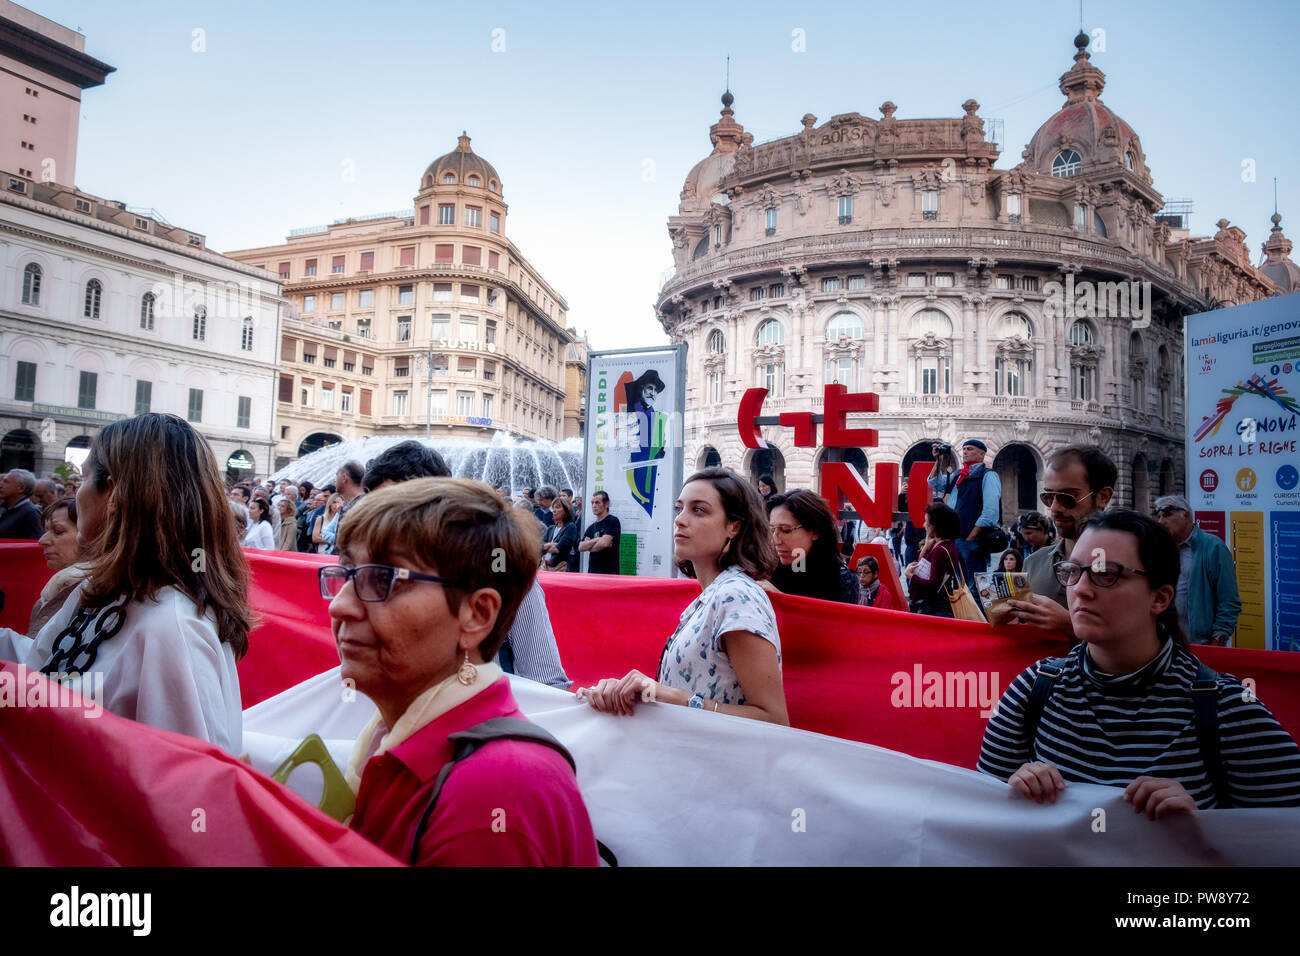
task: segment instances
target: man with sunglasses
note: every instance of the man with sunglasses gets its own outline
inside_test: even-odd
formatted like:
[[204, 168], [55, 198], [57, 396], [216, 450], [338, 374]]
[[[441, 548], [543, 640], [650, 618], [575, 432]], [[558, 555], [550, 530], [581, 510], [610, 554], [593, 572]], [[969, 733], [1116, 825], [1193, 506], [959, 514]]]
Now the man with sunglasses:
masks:
[[1230, 550], [1219, 538], [1200, 529], [1195, 523], [1190, 505], [1183, 496], [1169, 495], [1158, 498], [1155, 503], [1155, 517], [1179, 545], [1180, 567], [1176, 596], [1176, 606], [1180, 625], [1191, 643], [1227, 646], [1235, 630], [1241, 607], [1234, 562]]
[[[1047, 508], [1059, 536], [1054, 545], [1038, 549], [1026, 559], [1025, 568], [1033, 593], [1031, 601], [1008, 601], [1017, 612], [1016, 620], [1071, 638], [1075, 635], [1067, 605], [1065, 587], [1058, 579], [1054, 569], [1057, 563], [1071, 559], [1083, 520], [1093, 513], [1105, 510], [1111, 500], [1118, 474], [1115, 464], [1096, 446], [1071, 445], [1058, 450], [1049, 457], [1044, 477], [1044, 491], [1039, 497]], [[1091, 565], [1095, 556], [1081, 556], [1078, 562]]]

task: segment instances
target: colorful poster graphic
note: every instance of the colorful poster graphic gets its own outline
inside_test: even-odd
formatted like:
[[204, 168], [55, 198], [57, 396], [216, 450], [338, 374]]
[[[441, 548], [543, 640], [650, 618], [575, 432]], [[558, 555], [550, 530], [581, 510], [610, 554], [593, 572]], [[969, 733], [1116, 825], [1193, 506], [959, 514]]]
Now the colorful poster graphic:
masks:
[[[1300, 650], [1300, 556], [1300, 437], [1300, 329], [1300, 293], [1188, 317], [1186, 324], [1187, 496], [1206, 530], [1224, 537], [1235, 555], [1242, 608], [1235, 644], [1242, 647]], [[1226, 535], [1213, 524], [1227, 514]]]
[[588, 357], [587, 418], [584, 453], [587, 500], [598, 489], [610, 495], [610, 513], [619, 519], [621, 530], [619, 558], [621, 574], [669, 577], [676, 573], [672, 555], [672, 507], [683, 477], [682, 410], [684, 406], [684, 346], [592, 353]]

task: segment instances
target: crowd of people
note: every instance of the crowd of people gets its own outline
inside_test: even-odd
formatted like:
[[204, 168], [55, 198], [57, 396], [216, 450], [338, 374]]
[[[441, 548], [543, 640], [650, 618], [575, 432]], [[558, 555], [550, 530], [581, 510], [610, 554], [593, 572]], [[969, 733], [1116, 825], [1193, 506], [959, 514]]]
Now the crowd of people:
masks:
[[[42, 513], [33, 475], [12, 471], [0, 480], [0, 530], [38, 531], [52, 576], [33, 609], [28, 634], [0, 628], [0, 656], [76, 686], [92, 672], [102, 675], [105, 710], [241, 752], [242, 723], [237, 665], [254, 626], [245, 548], [322, 551], [339, 557], [316, 570], [345, 677], [377, 707], [345, 770], [358, 802], [351, 826], [396, 856], [421, 864], [595, 864], [597, 846], [572, 766], [557, 743], [527, 725], [504, 675], [511, 673], [573, 691], [597, 711], [629, 716], [645, 705], [669, 705], [788, 725], [779, 628], [771, 593], [951, 617], [946, 589], [986, 567], [1025, 571], [1034, 595], [1015, 604], [1017, 620], [1078, 641], [1066, 656], [1030, 666], [1008, 688], [988, 725], [977, 766], [1032, 800], [1049, 803], [1072, 781], [1122, 787], [1135, 809], [1157, 817], [1215, 807], [1300, 806], [1300, 748], [1237, 678], [1208, 671], [1189, 650], [1189, 641], [1221, 642], [1232, 632], [1240, 605], [1221, 541], [1197, 529], [1185, 499], [1161, 497], [1155, 517], [1110, 508], [1116, 469], [1099, 448], [1070, 445], [1048, 459], [1042, 498], [1051, 516], [1026, 515], [996, 554], [1000, 518], [986, 499], [996, 482], [977, 440], [962, 446], [960, 469], [935, 473], [922, 530], [896, 525], [849, 534], [821, 496], [803, 488], [780, 491], [768, 474], [757, 487], [726, 468], [702, 468], [678, 492], [672, 528], [675, 567], [700, 584], [650, 674], [635, 668], [576, 689], [566, 677], [539, 578], [541, 569], [574, 572], [585, 554], [589, 573], [619, 574], [620, 526], [605, 492], [594, 492], [584, 533], [581, 503], [570, 489], [531, 488], [512, 502], [509, 491], [454, 477], [438, 452], [416, 441], [400, 443], [367, 463], [345, 462], [330, 485], [254, 482], [225, 488], [211, 449], [187, 421], [173, 415], [147, 414], [107, 425], [94, 443], [74, 495], [52, 483]], [[505, 719], [514, 731], [455, 767], [452, 737]], [[855, 538], [870, 538], [901, 571], [902, 594], [894, 594], [875, 555], [848, 566]], [[503, 807], [512, 822], [508, 840], [493, 832], [483, 806]], [[1213, 687], [1217, 710], [1193, 702], [1199, 687]]]

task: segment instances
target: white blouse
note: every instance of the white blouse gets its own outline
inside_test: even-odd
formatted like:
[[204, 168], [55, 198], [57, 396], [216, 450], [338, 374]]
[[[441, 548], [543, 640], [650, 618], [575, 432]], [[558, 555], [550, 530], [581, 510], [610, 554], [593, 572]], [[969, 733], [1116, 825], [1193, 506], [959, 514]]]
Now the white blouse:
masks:
[[[102, 641], [83, 687], [81, 678], [71, 677], [66, 683], [90, 700], [99, 692], [103, 708], [119, 716], [164, 729], [209, 741], [236, 755], [242, 751], [242, 717], [240, 689], [233, 648], [220, 642], [212, 610], [200, 618], [195, 603], [173, 587], [160, 588], [155, 598], [125, 605], [125, 622], [115, 635]], [[0, 627], [0, 659], [15, 661], [37, 672], [51, 658], [58, 636], [76, 616], [85, 584], [76, 589], [34, 639]], [[88, 626], [86, 636], [92, 636], [96, 621]]]
[[268, 550], [276, 550], [272, 525], [265, 521], [258, 521], [248, 530], [242, 544], [243, 548], [250, 548]]

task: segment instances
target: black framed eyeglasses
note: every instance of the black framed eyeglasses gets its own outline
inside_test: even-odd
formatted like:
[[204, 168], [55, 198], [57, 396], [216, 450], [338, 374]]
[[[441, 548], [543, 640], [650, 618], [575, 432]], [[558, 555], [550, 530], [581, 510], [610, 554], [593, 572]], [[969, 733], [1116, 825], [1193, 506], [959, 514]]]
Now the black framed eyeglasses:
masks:
[[1057, 579], [1063, 586], [1069, 587], [1077, 585], [1085, 571], [1094, 587], [1109, 588], [1115, 585], [1125, 572], [1148, 577], [1148, 573], [1116, 562], [1106, 562], [1104, 569], [1100, 570], [1093, 565], [1083, 565], [1070, 561], [1064, 561], [1054, 564], [1054, 572]]
[[358, 597], [365, 602], [383, 602], [389, 598], [395, 580], [414, 580], [436, 582], [450, 587], [465, 588], [462, 583], [445, 577], [418, 572], [407, 569], [375, 564], [365, 564], [354, 567], [335, 565], [321, 567], [318, 572], [321, 597], [330, 600], [338, 596], [348, 581], [352, 580]]
[[1054, 500], [1060, 503], [1064, 509], [1073, 509], [1080, 503], [1086, 500], [1095, 493], [1091, 492], [1079, 498], [1070, 493], [1045, 491], [1039, 494], [1040, 499], [1044, 505], [1050, 508]]

